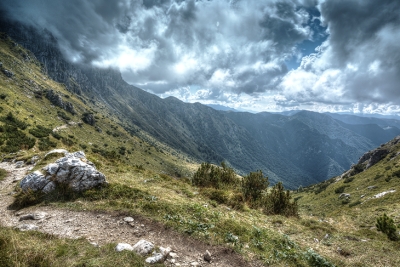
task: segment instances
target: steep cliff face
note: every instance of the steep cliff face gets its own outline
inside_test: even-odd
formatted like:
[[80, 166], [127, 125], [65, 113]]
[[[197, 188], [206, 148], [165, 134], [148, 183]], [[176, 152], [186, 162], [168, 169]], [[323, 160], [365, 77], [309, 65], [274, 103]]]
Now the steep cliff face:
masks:
[[[243, 174], [261, 169], [273, 182], [283, 181], [286, 186], [291, 188], [318, 182], [339, 174], [350, 167], [365, 151], [375, 146], [371, 140], [342, 125], [325, 114], [300, 112], [290, 116], [265, 113], [256, 114], [218, 111], [198, 103], [189, 104], [172, 97], [162, 99], [125, 82], [118, 71], [110, 69], [102, 69], [72, 63], [65, 59], [58, 47], [57, 42], [51, 34], [45, 30], [40, 31], [13, 23], [2, 21], [0, 25], [0, 31], [6, 32], [14, 40], [33, 52], [42, 65], [43, 71], [59, 83], [63, 83], [69, 91], [79, 96], [81, 100], [90, 102], [94, 109], [101, 109], [118, 118], [121, 124], [133, 134], [143, 132], [168, 145], [200, 161], [219, 163], [224, 160]], [[391, 134], [399, 132], [397, 128]]]

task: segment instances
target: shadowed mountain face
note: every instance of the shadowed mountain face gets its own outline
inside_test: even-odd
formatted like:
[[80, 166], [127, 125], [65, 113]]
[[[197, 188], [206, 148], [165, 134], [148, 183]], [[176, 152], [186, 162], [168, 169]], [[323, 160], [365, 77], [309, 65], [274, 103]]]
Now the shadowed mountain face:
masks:
[[261, 169], [268, 176], [272, 182], [283, 181], [286, 187], [291, 188], [318, 182], [339, 174], [350, 167], [366, 151], [400, 134], [400, 130], [396, 127], [378, 119], [380, 124], [355, 124], [336, 120], [329, 115], [303, 111], [287, 116], [277, 114], [265, 113], [254, 114], [242, 112], [229, 112], [219, 111], [199, 103], [189, 104], [172, 97], [163, 99], [126, 83], [117, 71], [109, 69], [101, 69], [73, 64], [63, 58], [62, 54], [58, 49], [56, 40], [46, 31], [38, 32], [28, 28], [2, 21], [0, 25], [0, 31], [5, 32], [17, 42], [33, 52], [37, 58], [43, 65], [43, 70], [59, 83], [63, 83], [70, 92], [87, 97], [92, 103], [105, 109], [109, 113], [118, 117], [122, 125], [133, 134], [143, 131], [160, 141], [198, 160], [219, 163], [224, 160], [243, 174]]

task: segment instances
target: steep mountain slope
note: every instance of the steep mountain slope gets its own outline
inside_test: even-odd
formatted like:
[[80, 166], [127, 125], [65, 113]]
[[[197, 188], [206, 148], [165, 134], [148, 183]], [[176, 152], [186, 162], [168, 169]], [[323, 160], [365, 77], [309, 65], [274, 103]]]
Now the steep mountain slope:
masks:
[[[40, 63], [36, 60], [34, 55], [10, 39], [5, 35], [1, 33], [0, 38], [0, 137], [0, 154], [2, 158], [9, 153], [16, 153], [22, 157], [30, 157], [36, 154], [41, 154], [55, 147], [76, 150], [84, 150], [92, 155], [94, 161], [98, 159], [114, 161], [117, 167], [119, 161], [141, 168], [150, 168], [154, 170], [163, 171], [172, 175], [188, 175], [187, 168], [190, 164], [182, 161], [182, 157], [177, 157], [178, 153], [169, 147], [155, 141], [150, 137], [143, 134], [139, 137], [131, 134], [122, 128], [118, 119], [101, 110], [101, 106], [95, 105], [85, 96], [69, 93], [63, 84], [56, 83], [45, 74]], [[18, 152], [21, 148], [26, 150]]]
[[300, 112], [292, 116], [285, 116], [276, 114], [264, 113], [255, 114], [245, 113], [227, 113], [226, 116], [230, 117], [233, 121], [249, 130], [254, 139], [260, 140], [263, 146], [280, 155], [282, 160], [289, 166], [293, 166], [300, 170], [297, 174], [305, 173], [309, 178], [309, 182], [313, 182], [336, 175], [342, 172], [356, 160], [362, 152], [369, 149], [374, 146], [365, 138], [363, 138], [353, 132], [343, 128], [334, 120], [329, 117], [322, 114], [307, 112]]
[[[366, 151], [375, 145], [376, 140], [370, 141], [371, 136], [360, 135], [363, 126], [345, 127], [327, 115], [305, 112], [300, 112], [287, 116], [266, 113], [256, 114], [218, 111], [198, 103], [189, 104], [172, 97], [162, 99], [158, 97], [126, 83], [116, 70], [95, 68], [85, 65], [77, 65], [65, 60], [58, 47], [55, 39], [45, 30], [40, 32], [2, 20], [0, 30], [5, 31], [21, 44], [32, 51], [41, 63], [45, 72], [56, 81], [65, 85], [66, 89], [82, 101], [91, 105], [92, 109], [96, 112], [117, 118], [121, 126], [131, 134], [139, 137], [152, 144], [160, 142], [177, 151], [174, 155], [190, 160], [218, 163], [224, 160], [233, 167], [243, 174], [260, 169], [268, 176], [272, 182], [283, 181], [286, 187], [292, 188], [321, 181], [344, 171]], [[398, 132], [387, 131], [385, 136], [379, 139], [391, 138]]]

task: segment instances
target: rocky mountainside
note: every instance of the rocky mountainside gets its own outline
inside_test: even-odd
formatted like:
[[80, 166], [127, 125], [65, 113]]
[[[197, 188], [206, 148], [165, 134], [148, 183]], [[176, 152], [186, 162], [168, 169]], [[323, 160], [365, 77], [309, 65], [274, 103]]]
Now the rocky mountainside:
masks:
[[[41, 63], [44, 71], [54, 80], [65, 85], [68, 91], [85, 101], [90, 101], [94, 109], [107, 113], [118, 118], [125, 129], [135, 136], [144, 133], [165, 144], [198, 161], [207, 161], [215, 163], [226, 162], [243, 174], [260, 169], [268, 176], [272, 182], [283, 181], [286, 187], [292, 188], [317, 182], [339, 174], [350, 167], [366, 151], [372, 148], [384, 139], [388, 140], [400, 133], [399, 129], [392, 125], [390, 131], [384, 131], [381, 125], [346, 125], [324, 114], [301, 112], [288, 116], [264, 113], [256, 114], [218, 111], [199, 103], [189, 104], [172, 97], [163, 99], [126, 83], [116, 70], [95, 68], [85, 65], [78, 65], [65, 60], [54, 37], [45, 30], [39, 32], [33, 29], [5, 21], [1, 21], [0, 30], [6, 33], [19, 43], [31, 51]], [[365, 127], [373, 127], [376, 131], [363, 134]]]

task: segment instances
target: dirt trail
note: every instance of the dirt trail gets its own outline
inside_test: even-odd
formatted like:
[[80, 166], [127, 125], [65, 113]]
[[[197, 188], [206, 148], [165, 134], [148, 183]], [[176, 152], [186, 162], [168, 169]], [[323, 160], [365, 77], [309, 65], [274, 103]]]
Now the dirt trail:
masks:
[[[18, 169], [14, 163], [4, 162], [0, 164], [0, 168], [6, 169], [9, 173], [5, 180], [0, 183], [0, 224], [4, 226], [13, 227], [17, 227], [23, 224], [32, 224], [38, 227], [38, 231], [47, 233], [66, 238], [77, 238], [82, 237], [101, 246], [107, 243], [128, 243], [133, 245], [141, 239], [148, 240], [157, 246], [170, 247], [178, 256], [173, 264], [170, 260], [165, 261], [165, 265], [170, 266], [256, 266], [256, 264], [250, 264], [244, 261], [241, 256], [226, 248], [209, 245], [180, 234], [170, 229], [166, 229], [160, 224], [143, 218], [135, 217], [133, 222], [128, 223], [123, 220], [125, 216], [115, 213], [78, 212], [62, 209], [58, 209], [49, 206], [31, 207], [16, 211], [8, 209], [13, 200], [12, 193], [16, 183], [25, 176], [28, 171], [28, 167], [24, 166]], [[46, 212], [45, 218], [38, 220], [27, 220], [19, 221], [22, 216], [40, 212]], [[203, 256], [207, 249], [212, 253], [212, 259], [211, 263], [204, 261]], [[192, 265], [195, 261], [200, 265]]]

